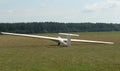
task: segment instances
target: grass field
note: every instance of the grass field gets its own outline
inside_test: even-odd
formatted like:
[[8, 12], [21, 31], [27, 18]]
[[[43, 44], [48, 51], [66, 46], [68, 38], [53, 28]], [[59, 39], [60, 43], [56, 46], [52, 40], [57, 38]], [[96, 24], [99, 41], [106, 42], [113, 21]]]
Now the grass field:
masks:
[[[99, 40], [108, 41], [112, 41], [116, 44], [112, 45], [102, 44], [84, 43], [72, 43], [72, 46], [70, 47], [56, 46], [58, 45], [54, 42], [49, 40], [33, 38], [22, 37], [16, 36], [4, 35], [0, 35], [0, 71], [120, 71], [120, 32], [92, 32], [88, 33], [76, 33], [81, 35], [79, 37], [75, 37], [73, 38], [86, 39]], [[58, 36], [58, 34], [39, 34], [41, 35], [54, 36]]]

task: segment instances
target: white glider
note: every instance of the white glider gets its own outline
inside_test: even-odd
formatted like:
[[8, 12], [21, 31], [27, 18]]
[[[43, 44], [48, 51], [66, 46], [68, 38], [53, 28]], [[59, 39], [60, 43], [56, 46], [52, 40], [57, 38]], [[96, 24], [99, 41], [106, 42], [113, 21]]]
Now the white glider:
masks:
[[66, 46], [71, 46], [71, 42], [85, 42], [96, 43], [109, 44], [115, 44], [112, 42], [99, 41], [87, 40], [73, 39], [71, 39], [71, 36], [80, 36], [76, 34], [62, 33], [58, 33], [62, 35], [67, 35], [67, 38], [55, 37], [41, 36], [33, 35], [23, 34], [11, 33], [5, 32], [1, 32], [1, 34], [9, 35], [20, 36], [30, 37], [35, 38], [40, 38], [52, 40], [57, 42], [59, 46], [61, 44], [62, 44]]

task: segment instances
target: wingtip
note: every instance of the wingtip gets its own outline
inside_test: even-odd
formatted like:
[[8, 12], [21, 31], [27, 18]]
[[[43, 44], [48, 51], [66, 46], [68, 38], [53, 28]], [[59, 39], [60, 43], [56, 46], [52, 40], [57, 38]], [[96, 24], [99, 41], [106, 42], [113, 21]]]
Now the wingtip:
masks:
[[114, 42], [111, 43], [114, 44]]
[[3, 34], [3, 32], [0, 32], [0, 34]]
[[109, 44], [114, 44], [114, 42], [110, 42]]
[[1, 36], [2, 35], [7, 32], [0, 32]]

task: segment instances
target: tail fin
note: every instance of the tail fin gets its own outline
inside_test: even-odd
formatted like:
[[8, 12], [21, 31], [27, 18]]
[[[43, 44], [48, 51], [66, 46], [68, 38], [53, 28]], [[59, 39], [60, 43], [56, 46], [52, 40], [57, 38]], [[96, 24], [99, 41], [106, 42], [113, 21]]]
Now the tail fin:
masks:
[[69, 35], [67, 35], [67, 45], [70, 46], [71, 46], [71, 36]]

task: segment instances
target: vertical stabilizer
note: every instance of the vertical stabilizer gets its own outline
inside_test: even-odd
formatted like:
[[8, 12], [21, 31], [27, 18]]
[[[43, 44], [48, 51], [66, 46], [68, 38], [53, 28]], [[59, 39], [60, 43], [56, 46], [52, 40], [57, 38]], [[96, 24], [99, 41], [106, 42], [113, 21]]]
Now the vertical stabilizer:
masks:
[[67, 45], [70, 46], [71, 46], [71, 35], [67, 35]]

